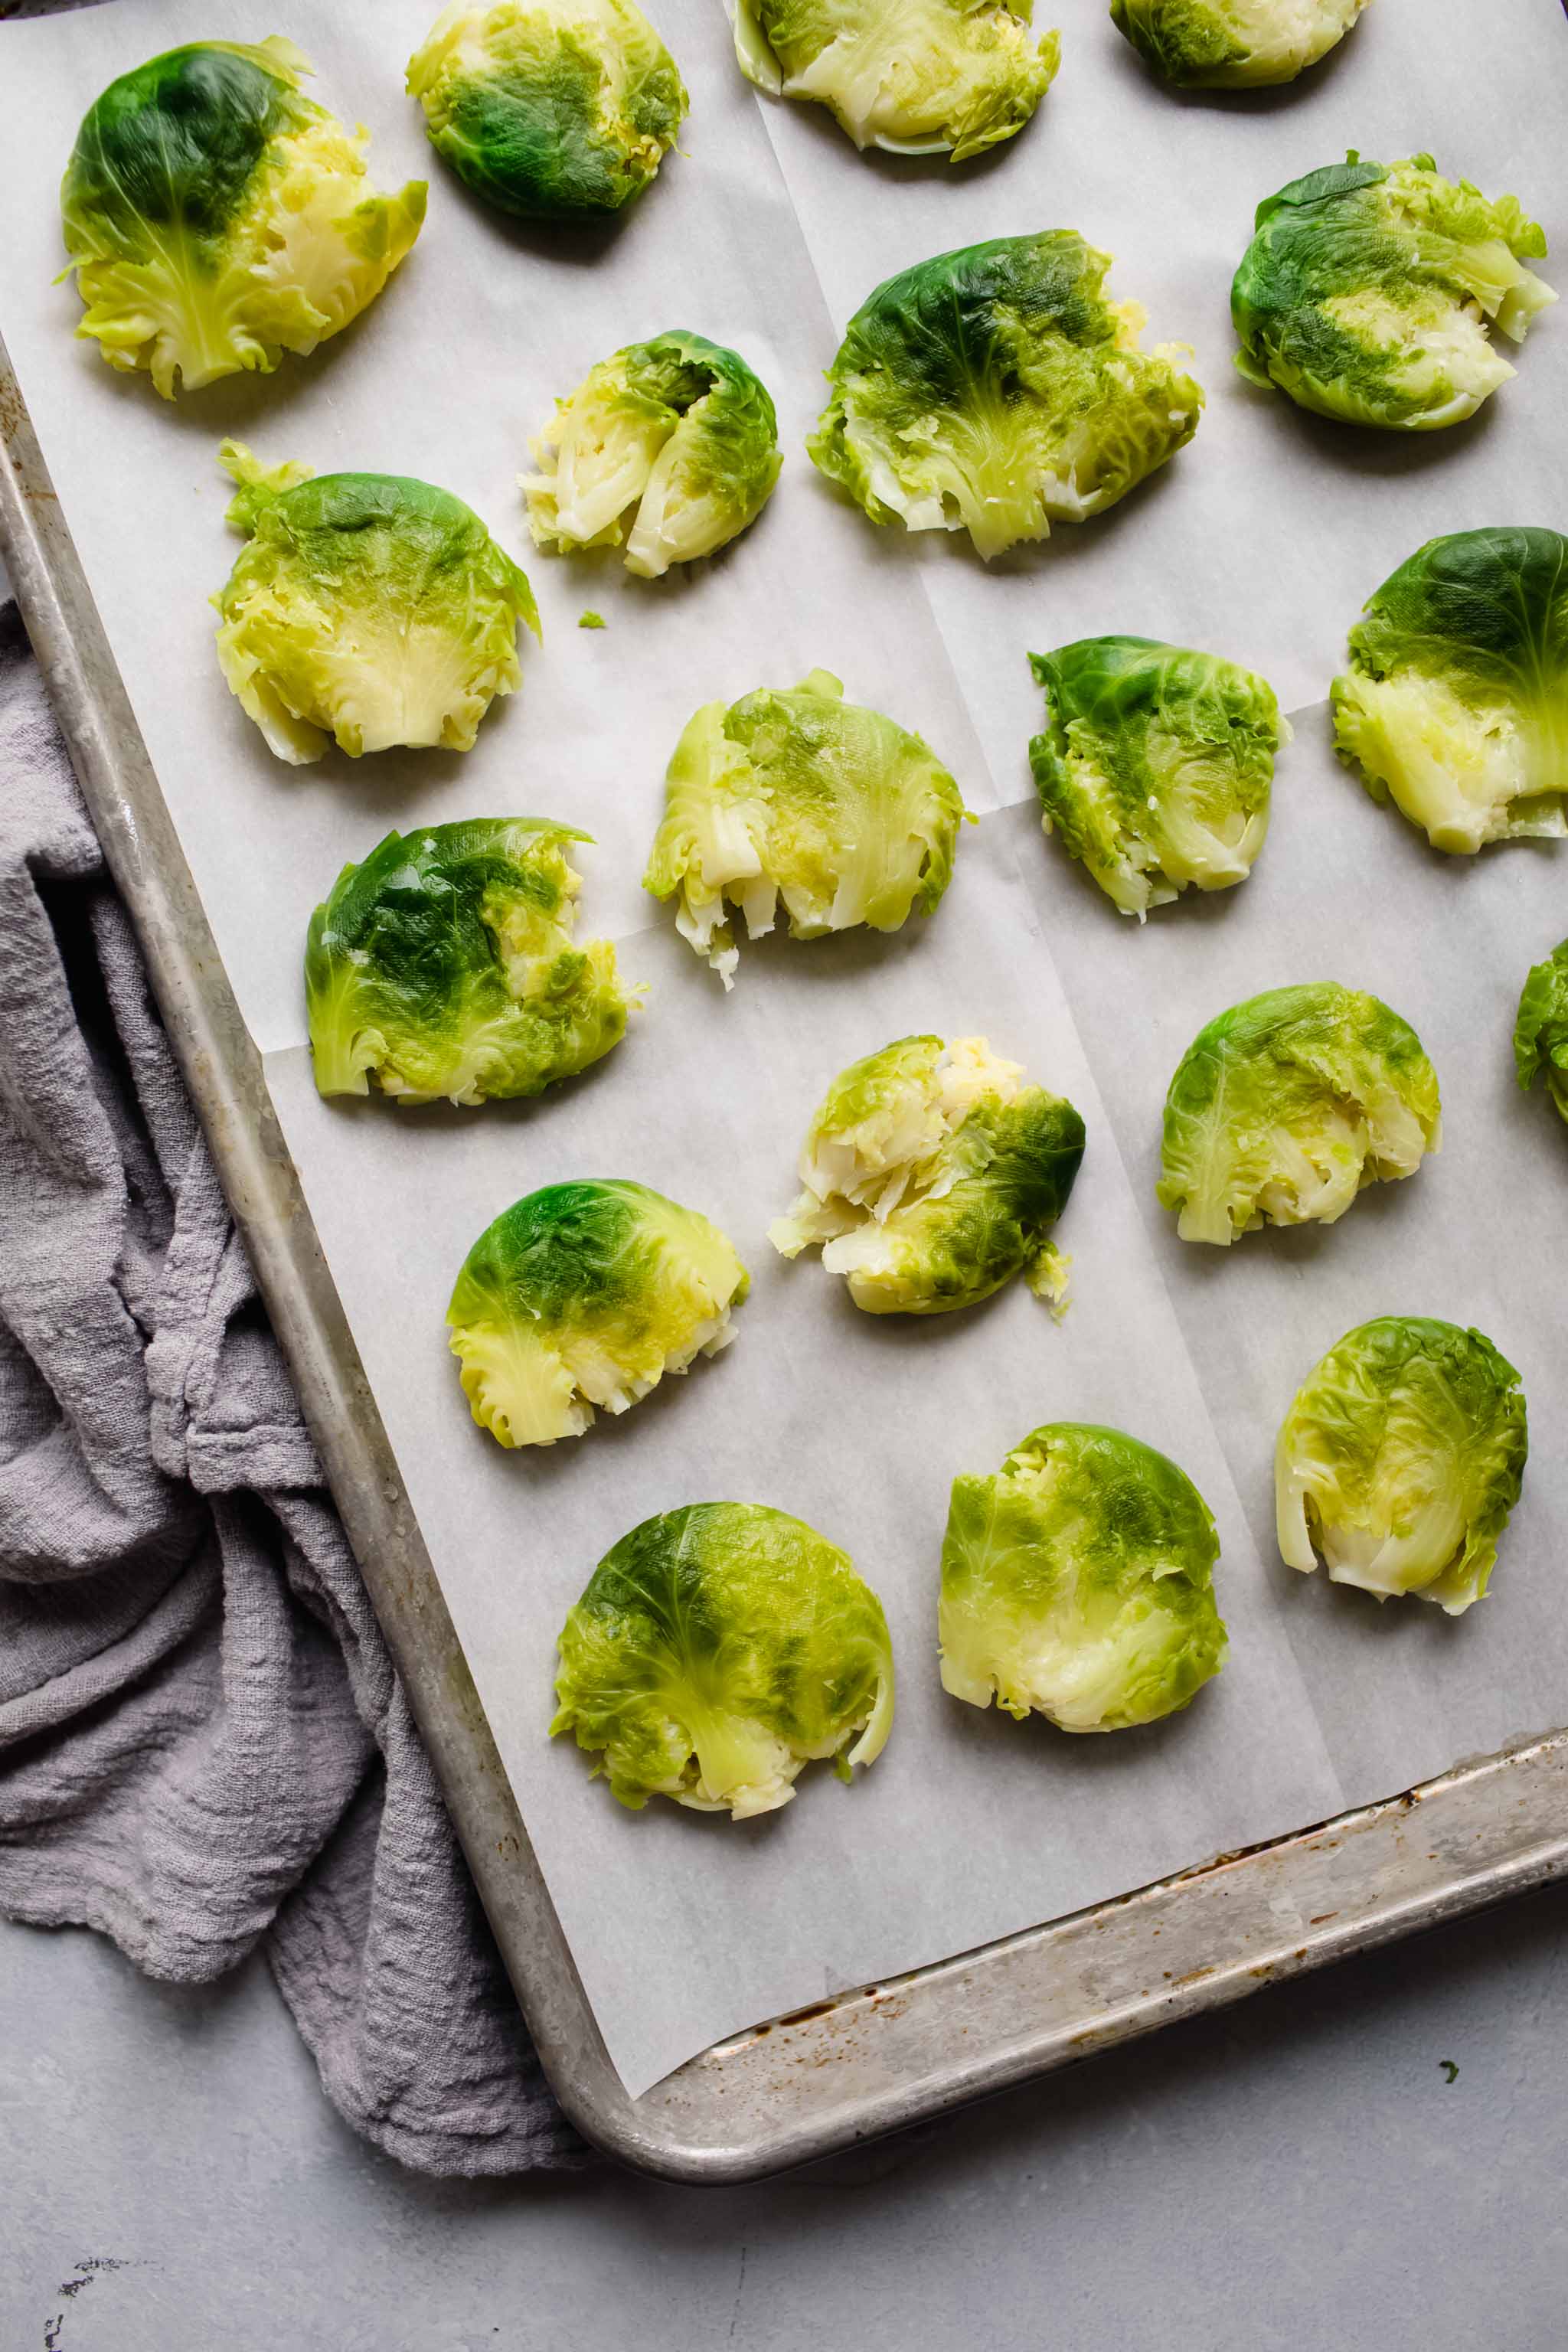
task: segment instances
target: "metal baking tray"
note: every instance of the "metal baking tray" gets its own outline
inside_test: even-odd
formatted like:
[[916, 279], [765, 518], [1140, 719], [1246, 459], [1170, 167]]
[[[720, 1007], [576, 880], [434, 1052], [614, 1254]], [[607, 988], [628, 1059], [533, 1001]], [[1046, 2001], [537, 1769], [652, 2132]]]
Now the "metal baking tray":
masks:
[[814, 2004], [715, 2043], [634, 2100], [611, 2065], [475, 1692], [272, 1109], [257, 1050], [244, 1026], [2, 343], [0, 347], [0, 543], [92, 817], [145, 952], [153, 986], [289, 1365], [334, 1494], [542, 2063], [567, 2114], [588, 2138], [631, 2166], [682, 2182], [736, 2181], [798, 2164], [1016, 2084], [1163, 2024], [1568, 1873], [1568, 1730], [1469, 1761], [1401, 1795], [923, 1969]]

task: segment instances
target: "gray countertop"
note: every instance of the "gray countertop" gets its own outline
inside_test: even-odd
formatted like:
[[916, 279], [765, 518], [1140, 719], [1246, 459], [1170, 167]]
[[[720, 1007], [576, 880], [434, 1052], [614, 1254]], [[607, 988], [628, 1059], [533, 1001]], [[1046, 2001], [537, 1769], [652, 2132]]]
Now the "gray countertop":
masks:
[[548, 2184], [431, 2184], [372, 2154], [336, 2120], [262, 1967], [199, 1992], [150, 1984], [93, 1936], [0, 1927], [0, 2345], [8, 2352], [484, 2352], [484, 2347], [636, 2346], [638, 2352], [798, 2352], [829, 2343], [868, 2352], [1552, 2352], [1568, 2341], [1568, 2038], [1563, 2028], [1568, 1886], [1265, 1995], [931, 2127], [782, 2182], [733, 2190], [678, 2189], [605, 2170]]

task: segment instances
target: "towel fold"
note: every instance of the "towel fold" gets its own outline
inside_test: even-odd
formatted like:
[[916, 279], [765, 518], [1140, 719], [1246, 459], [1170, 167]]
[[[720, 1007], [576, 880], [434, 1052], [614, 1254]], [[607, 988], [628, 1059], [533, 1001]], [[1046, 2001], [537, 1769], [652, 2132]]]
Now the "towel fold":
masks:
[[586, 2155], [544, 2084], [316, 1457], [52, 717], [14, 605], [0, 609], [0, 1908], [19, 1921], [97, 1927], [150, 1975], [189, 1982], [216, 1978], [260, 1943], [332, 2102], [353, 2126], [400, 2160], [432, 2174], [492, 2174], [581, 2164]]

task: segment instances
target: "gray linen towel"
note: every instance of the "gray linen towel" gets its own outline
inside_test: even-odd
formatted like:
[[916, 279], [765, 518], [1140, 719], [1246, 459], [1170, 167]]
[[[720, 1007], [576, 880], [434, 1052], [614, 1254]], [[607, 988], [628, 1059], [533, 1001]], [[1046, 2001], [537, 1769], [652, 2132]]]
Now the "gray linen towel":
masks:
[[16, 613], [0, 607], [0, 1909], [34, 1926], [88, 1925], [107, 1934], [148, 1974], [187, 1982], [216, 1978], [260, 1942], [331, 2100], [353, 2126], [403, 2162], [432, 2173], [478, 2175], [580, 2164], [585, 2153], [550, 2095], [521, 2023], [265, 1317]]

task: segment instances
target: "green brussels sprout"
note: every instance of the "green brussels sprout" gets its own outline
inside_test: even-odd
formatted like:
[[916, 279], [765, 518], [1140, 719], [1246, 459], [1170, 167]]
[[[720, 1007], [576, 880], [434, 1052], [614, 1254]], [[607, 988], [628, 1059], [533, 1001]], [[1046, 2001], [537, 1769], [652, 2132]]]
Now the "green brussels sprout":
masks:
[[541, 471], [521, 477], [533, 541], [547, 552], [564, 553], [626, 542], [626, 569], [646, 579], [716, 551], [752, 523], [771, 495], [782, 465], [773, 404], [763, 384], [736, 352], [687, 331], [677, 330], [620, 351], [594, 367], [529, 447]]
[[685, 1373], [698, 1357], [716, 1355], [734, 1339], [730, 1312], [748, 1296], [749, 1276], [728, 1237], [707, 1218], [635, 1181], [606, 1180], [559, 1183], [527, 1195], [493, 1222], [468, 1251], [446, 1317], [473, 1418], [505, 1447], [548, 1444], [585, 1433], [598, 1409], [618, 1416], [647, 1395], [666, 1374]]
[[572, 1731], [622, 1805], [639, 1811], [652, 1794], [741, 1821], [791, 1802], [795, 1780], [808, 1760], [830, 1759], [842, 1780], [879, 1756], [892, 1724], [894, 1664], [883, 1608], [845, 1554], [801, 1520], [763, 1505], [717, 1502], [691, 1505], [646, 1520], [620, 1539], [600, 1563], [562, 1630], [552, 1737]]
[[1414, 1593], [1457, 1617], [1485, 1594], [1496, 1559], [1497, 1544], [1520, 1495], [1528, 1448], [1526, 1408], [1518, 1373], [1480, 1332], [1430, 1318], [1385, 1316], [1346, 1334], [1310, 1373], [1284, 1418], [1276, 1449], [1276, 1490], [1279, 1546], [1289, 1566], [1310, 1573], [1323, 1559], [1332, 1581], [1359, 1587], [1383, 1599]]
[[425, 216], [426, 184], [412, 181], [396, 196], [379, 194], [367, 181], [364, 130], [353, 132], [299, 89], [311, 66], [292, 42], [274, 37], [254, 46], [205, 41], [166, 52], [112, 82], [83, 119], [61, 187], [63, 236], [86, 312], [78, 329], [119, 372], [146, 372], [165, 399], [240, 371], [273, 372], [285, 350], [305, 356], [369, 306], [415, 242]]
[[1510, 195], [1489, 203], [1468, 181], [1455, 184], [1438, 175], [1429, 154], [1387, 166], [1360, 160], [1352, 150], [1345, 164], [1328, 166], [1293, 183], [1258, 205], [1255, 235], [1232, 285], [1232, 315], [1241, 346], [1235, 365], [1249, 382], [1281, 390], [1300, 406], [1330, 418], [1390, 429], [1429, 432], [1465, 420], [1515, 372], [1493, 346], [1489, 326], [1521, 343], [1536, 313], [1559, 299], [1523, 262], [1546, 255], [1545, 236]]
[[1392, 801], [1440, 850], [1471, 855], [1493, 840], [1568, 834], [1568, 541], [1552, 530], [1495, 527], [1439, 538], [1422, 547], [1375, 592], [1350, 638], [1352, 668], [1331, 688], [1336, 742], [1342, 759], [1356, 767], [1374, 801]]
[[562, 218], [619, 210], [650, 184], [678, 134], [689, 102], [677, 67], [656, 30], [629, 0], [454, 0], [407, 63], [406, 88], [422, 103], [431, 143], [477, 196], [510, 215]]
[[221, 617], [216, 646], [225, 677], [276, 755], [295, 765], [321, 759], [331, 740], [352, 758], [397, 746], [469, 749], [492, 698], [512, 692], [521, 677], [515, 643], [520, 618], [538, 635], [538, 614], [527, 577], [495, 543], [479, 518], [455, 496], [415, 479], [368, 474], [312, 475], [300, 465], [264, 468], [243, 444], [225, 441], [220, 461], [240, 487], [226, 513], [232, 526], [251, 537], [214, 604]]
[[948, 152], [958, 163], [1015, 135], [1030, 119], [1059, 66], [1059, 36], [1053, 31], [1031, 46], [1032, 0], [902, 0], [893, 8], [884, 0], [737, 0], [734, 28], [736, 55], [746, 77], [769, 94], [824, 103], [859, 149], [873, 145], [900, 153]]
[[921, 739], [876, 711], [844, 701], [841, 681], [817, 669], [792, 690], [759, 689], [729, 707], [718, 701], [700, 709], [685, 729], [667, 772], [666, 806], [643, 884], [659, 900], [678, 892], [677, 929], [731, 987], [739, 952], [724, 899], [742, 910], [752, 940], [772, 931], [782, 896], [792, 938], [809, 939], [863, 924], [882, 932], [900, 929], [913, 907], [931, 913], [949, 886], [959, 824], [966, 814], [956, 783]]
[[1111, 1732], [1152, 1722], [1184, 1708], [1225, 1663], [1228, 1641], [1211, 1588], [1219, 1547], [1212, 1515], [1195, 1486], [1170, 1459], [1131, 1435], [1102, 1426], [1060, 1423], [1039, 1427], [1010, 1452], [996, 1475], [954, 1479], [942, 1554], [939, 1624], [942, 1684], [952, 1696], [984, 1708], [995, 1702], [1019, 1720], [1035, 1709], [1071, 1733]]
[[1173, 362], [1185, 345], [1138, 350], [1146, 314], [1137, 303], [1110, 301], [1101, 289], [1111, 260], [1070, 231], [992, 240], [916, 265], [877, 289], [852, 319], [827, 377], [834, 394], [806, 446], [817, 468], [846, 488], [875, 523], [902, 522], [909, 530], [966, 529], [985, 561], [1020, 541], [1048, 538], [1052, 520], [1079, 520], [1110, 507], [1193, 436], [1204, 400], [1200, 386]]
[[1029, 755], [1047, 835], [1058, 829], [1068, 853], [1079, 860], [1121, 910], [1143, 920], [1151, 908], [1173, 901], [1186, 887], [1219, 890], [1245, 881], [1268, 834], [1274, 753], [1292, 738], [1268, 682], [1226, 659], [1140, 637], [1109, 636], [1079, 642], [1029, 661], [1047, 698], [1047, 730], [1031, 740]]
[[1327, 982], [1271, 990], [1228, 1009], [1201, 1030], [1173, 1076], [1164, 1108], [1160, 1202], [1178, 1213], [1182, 1239], [1229, 1246], [1239, 1234], [1260, 1226], [1337, 1221], [1368, 1183], [1407, 1178], [1441, 1141], [1437, 1079], [1413, 1028], [1376, 997]]
[[1181, 88], [1220, 89], [1279, 85], [1291, 81], [1333, 49], [1352, 27], [1370, 0], [1110, 0], [1112, 21], [1142, 56], [1168, 82]]
[[1069, 1260], [1055, 1247], [1050, 1233], [1068, 1201], [1086, 1144], [1083, 1119], [1071, 1104], [1037, 1086], [1021, 1086], [1022, 1067], [993, 1055], [984, 1038], [942, 1039], [926, 1034], [900, 1039], [841, 1071], [812, 1118], [797, 1169], [803, 1189], [788, 1213], [768, 1226], [768, 1240], [787, 1259], [821, 1244], [823, 1266], [846, 1277], [851, 1300], [868, 1313], [941, 1313], [974, 1304], [1022, 1273], [1036, 1294], [1059, 1308], [1065, 1303]]
[[1513, 1038], [1516, 1070], [1520, 1087], [1528, 1092], [1541, 1072], [1544, 1072], [1548, 1092], [1559, 1113], [1568, 1121], [1568, 942], [1566, 939], [1543, 961], [1531, 969], [1521, 992]]
[[627, 1006], [609, 940], [573, 945], [579, 877], [568, 864], [568, 845], [592, 837], [544, 820], [520, 818], [464, 821], [429, 828], [409, 838], [392, 831], [361, 864], [349, 864], [310, 921], [305, 981], [314, 1076], [321, 1095], [367, 1094], [371, 1082], [405, 1105], [446, 1097], [458, 1105], [531, 1096], [602, 1059], [625, 1034]]

